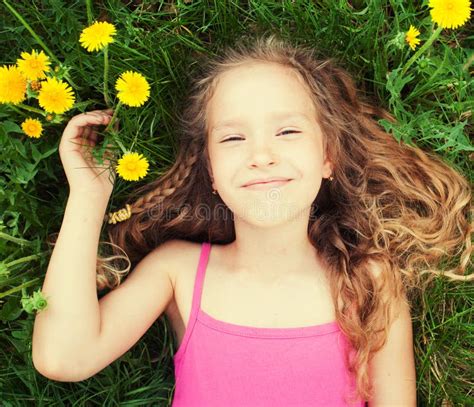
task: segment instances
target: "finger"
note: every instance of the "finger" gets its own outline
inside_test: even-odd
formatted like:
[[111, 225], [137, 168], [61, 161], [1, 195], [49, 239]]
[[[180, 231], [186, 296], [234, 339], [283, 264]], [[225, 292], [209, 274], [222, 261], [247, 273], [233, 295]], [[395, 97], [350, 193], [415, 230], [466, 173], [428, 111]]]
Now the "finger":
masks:
[[78, 137], [83, 137], [83, 135], [85, 127], [80, 127], [78, 131]]
[[69, 147], [69, 143], [75, 141], [83, 135], [85, 130], [84, 127], [95, 125], [107, 125], [111, 118], [107, 115], [95, 113], [90, 113], [85, 113], [77, 115], [70, 119], [64, 130], [60, 143], [60, 148]]
[[91, 131], [91, 127], [89, 126], [88, 126], [81, 128], [83, 129], [81, 137], [84, 140], [81, 140], [85, 143], [88, 142], [88, 141], [90, 137]]
[[80, 126], [99, 125], [103, 124], [103, 121], [108, 121], [111, 116], [101, 111], [92, 111], [90, 112], [85, 112], [81, 114], [74, 116], [70, 121], [70, 123], [76, 126]]
[[91, 135], [89, 136], [89, 140], [90, 146], [91, 146], [95, 147], [97, 144], [97, 132], [93, 131], [91, 131]]
[[82, 147], [83, 148], [91, 147], [94, 145], [91, 140], [93, 129], [91, 126], [86, 126], [88, 127], [83, 127], [82, 138], [81, 136], [80, 143]]
[[89, 141], [94, 147], [97, 143], [98, 137], [98, 130], [97, 126], [94, 126], [90, 127], [90, 132], [88, 136]]
[[97, 120], [106, 120], [110, 119], [110, 115], [107, 114], [101, 111], [92, 111], [90, 112], [85, 112], [82, 114], [77, 115], [72, 118], [71, 121], [77, 125], [80, 126], [95, 125], [99, 125], [104, 123], [98, 123]]
[[111, 117], [113, 115], [113, 111], [112, 109], [108, 109], [106, 110], [95, 110], [88, 113], [92, 114], [96, 114], [101, 115], [108, 117]]

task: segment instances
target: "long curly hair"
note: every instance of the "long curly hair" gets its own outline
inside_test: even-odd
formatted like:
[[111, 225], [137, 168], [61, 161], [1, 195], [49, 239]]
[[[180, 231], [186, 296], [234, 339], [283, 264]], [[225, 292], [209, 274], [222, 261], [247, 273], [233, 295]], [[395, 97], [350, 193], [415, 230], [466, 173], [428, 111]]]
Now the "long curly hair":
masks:
[[[368, 401], [372, 396], [373, 389], [369, 378], [368, 361], [385, 344], [389, 327], [396, 316], [392, 304], [401, 301], [409, 304], [410, 293], [438, 275], [444, 275], [454, 280], [472, 280], [472, 274], [464, 275], [470, 259], [472, 222], [470, 183], [458, 172], [436, 155], [398, 141], [383, 129], [377, 119], [385, 119], [396, 124], [395, 118], [359, 92], [349, 74], [331, 58], [318, 59], [313, 48], [302, 45], [295, 45], [272, 34], [245, 38], [212, 57], [202, 56], [179, 118], [179, 147], [175, 163], [159, 178], [133, 192], [129, 200], [130, 219], [106, 226], [114, 256], [98, 258], [97, 276], [98, 290], [119, 286], [122, 277], [153, 249], [170, 239], [227, 244], [235, 240], [235, 230], [231, 213], [219, 196], [212, 193], [207, 142], [208, 130], [205, 114], [207, 104], [213, 94], [218, 76], [234, 67], [253, 61], [275, 63], [292, 70], [304, 80], [316, 108], [318, 122], [322, 130], [325, 150], [334, 166], [332, 182], [324, 180], [314, 201], [308, 227], [308, 236], [327, 266], [330, 287], [338, 323], [354, 349], [346, 358], [350, 372], [356, 376], [357, 395]], [[119, 271], [109, 263], [121, 255], [129, 261], [128, 269]], [[218, 206], [229, 213], [218, 217], [202, 216], [202, 207], [213, 213]], [[459, 259], [451, 268], [439, 267], [444, 256]], [[375, 274], [371, 265], [377, 264], [379, 273]]]

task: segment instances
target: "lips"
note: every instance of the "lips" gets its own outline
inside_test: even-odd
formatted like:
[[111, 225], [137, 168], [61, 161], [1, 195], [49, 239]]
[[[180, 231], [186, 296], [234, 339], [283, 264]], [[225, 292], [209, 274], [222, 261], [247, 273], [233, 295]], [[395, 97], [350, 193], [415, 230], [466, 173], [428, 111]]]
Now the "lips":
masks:
[[243, 187], [245, 187], [253, 185], [264, 184], [279, 181], [287, 181], [292, 180], [285, 177], [273, 177], [271, 178], [261, 179], [257, 179], [250, 181], [243, 185]]

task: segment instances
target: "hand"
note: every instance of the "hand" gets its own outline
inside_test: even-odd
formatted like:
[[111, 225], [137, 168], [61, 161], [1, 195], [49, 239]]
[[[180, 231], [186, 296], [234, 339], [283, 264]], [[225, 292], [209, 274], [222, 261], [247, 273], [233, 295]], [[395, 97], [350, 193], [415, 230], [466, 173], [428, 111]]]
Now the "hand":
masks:
[[95, 198], [100, 198], [108, 201], [112, 192], [116, 176], [115, 171], [108, 168], [110, 164], [110, 160], [113, 156], [113, 152], [109, 149], [112, 145], [108, 145], [102, 158], [105, 160], [101, 166], [91, 154], [93, 148], [97, 143], [97, 135], [98, 127], [108, 125], [112, 117], [112, 109], [106, 110], [97, 110], [80, 114], [72, 117], [65, 128], [60, 142], [59, 149], [60, 158], [64, 168], [71, 192], [76, 192], [89, 194], [93, 194]]

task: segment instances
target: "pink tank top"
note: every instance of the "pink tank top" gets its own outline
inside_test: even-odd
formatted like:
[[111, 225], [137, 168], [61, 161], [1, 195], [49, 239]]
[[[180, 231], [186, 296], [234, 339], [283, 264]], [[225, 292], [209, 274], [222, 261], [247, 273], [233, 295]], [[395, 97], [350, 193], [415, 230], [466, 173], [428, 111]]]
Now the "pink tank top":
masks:
[[267, 328], [236, 325], [215, 319], [201, 309], [201, 296], [205, 272], [211, 247], [210, 243], [204, 242], [201, 247], [201, 252], [195, 280], [191, 312], [183, 340], [173, 358], [176, 384], [172, 407], [198, 407], [224, 406], [228, 407], [289, 406], [365, 406], [364, 402], [359, 400], [356, 404], [349, 404], [343, 397], [355, 388], [355, 379], [348, 374], [343, 355], [350, 345], [335, 321], [314, 326], [287, 328]]

